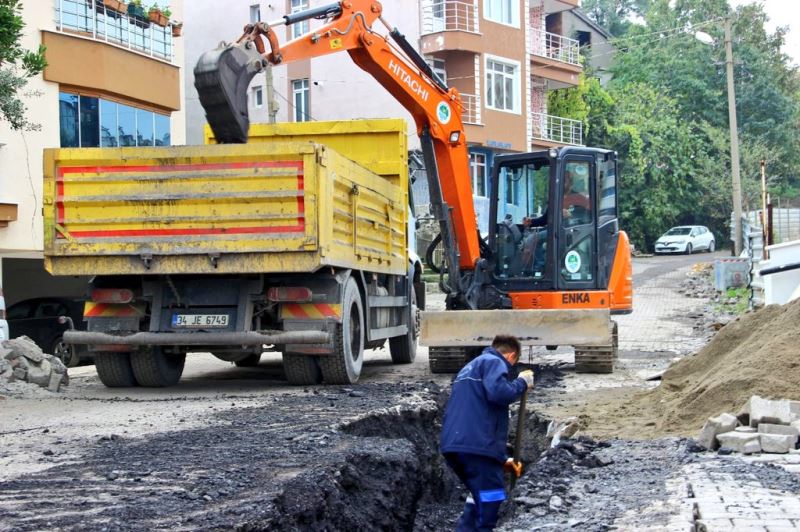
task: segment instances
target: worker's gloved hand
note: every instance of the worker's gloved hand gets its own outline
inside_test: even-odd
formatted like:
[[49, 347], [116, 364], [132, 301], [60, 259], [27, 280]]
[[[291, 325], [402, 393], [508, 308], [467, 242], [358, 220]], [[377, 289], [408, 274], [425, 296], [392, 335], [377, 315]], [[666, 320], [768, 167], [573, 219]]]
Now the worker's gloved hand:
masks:
[[532, 389], [534, 385], [534, 374], [532, 370], [526, 370], [519, 373], [519, 378], [525, 380], [528, 389]]
[[517, 479], [521, 476], [523, 467], [521, 462], [515, 462], [512, 458], [508, 458], [504, 465], [504, 471], [510, 474], [514, 474]]

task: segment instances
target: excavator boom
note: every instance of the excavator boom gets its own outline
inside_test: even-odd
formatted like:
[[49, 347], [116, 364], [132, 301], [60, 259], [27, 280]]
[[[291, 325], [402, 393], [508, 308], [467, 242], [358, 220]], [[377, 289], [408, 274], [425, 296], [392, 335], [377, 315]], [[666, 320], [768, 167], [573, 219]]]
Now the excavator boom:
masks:
[[[472, 199], [467, 146], [461, 119], [463, 105], [458, 90], [447, 88], [403, 35], [383, 21], [381, 4], [373, 0], [346, 0], [285, 16], [275, 22], [248, 24], [236, 43], [225, 44], [202, 55], [195, 69], [195, 84], [209, 124], [218, 143], [246, 143], [249, 124], [247, 101], [248, 87], [254, 76], [269, 66], [346, 51], [358, 66], [370, 74], [410, 112], [416, 123], [426, 163], [433, 214], [440, 223], [449, 278], [445, 283], [448, 294], [464, 296], [468, 283], [467, 274], [473, 271], [480, 257], [479, 238]], [[309, 19], [325, 20], [322, 26], [281, 46], [273, 27], [293, 24]], [[388, 36], [379, 35], [371, 26], [378, 20], [389, 30]]]

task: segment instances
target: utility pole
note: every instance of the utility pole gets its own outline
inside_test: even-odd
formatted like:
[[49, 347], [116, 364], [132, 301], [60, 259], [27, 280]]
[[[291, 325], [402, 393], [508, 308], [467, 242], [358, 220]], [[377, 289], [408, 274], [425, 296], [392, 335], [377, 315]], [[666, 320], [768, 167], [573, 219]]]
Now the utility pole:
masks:
[[265, 72], [267, 92], [267, 101], [268, 123], [272, 124], [276, 123], [276, 117], [278, 109], [278, 104], [275, 99], [274, 82], [272, 66], [271, 64], [266, 66]]
[[738, 257], [742, 251], [742, 204], [741, 191], [738, 134], [733, 69], [732, 34], [732, 21], [729, 15], [724, 21], [726, 61], [728, 102], [731, 151], [732, 176], [734, 223], [734, 254]]

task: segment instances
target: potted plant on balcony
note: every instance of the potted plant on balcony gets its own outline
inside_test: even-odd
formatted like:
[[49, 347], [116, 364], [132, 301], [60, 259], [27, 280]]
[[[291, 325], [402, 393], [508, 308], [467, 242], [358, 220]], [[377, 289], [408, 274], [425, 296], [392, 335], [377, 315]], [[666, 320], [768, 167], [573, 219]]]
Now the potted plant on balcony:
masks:
[[150, 21], [162, 27], [166, 27], [169, 22], [168, 18], [156, 3], [149, 8], [148, 17]]
[[103, 0], [103, 4], [107, 10], [110, 10], [119, 13], [123, 13], [127, 12], [127, 8], [126, 4], [122, 1], [118, 0]]
[[182, 29], [183, 23], [179, 22], [172, 22], [172, 36], [175, 37], [180, 37], [182, 33]]
[[136, 18], [145, 19], [146, 15], [143, 7], [142, 6], [142, 0], [131, 0], [127, 7], [128, 15]]

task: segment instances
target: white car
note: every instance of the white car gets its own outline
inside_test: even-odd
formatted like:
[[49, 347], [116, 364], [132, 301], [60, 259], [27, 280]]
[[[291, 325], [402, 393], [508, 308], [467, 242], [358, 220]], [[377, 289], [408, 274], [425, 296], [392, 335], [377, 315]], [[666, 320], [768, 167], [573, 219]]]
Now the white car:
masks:
[[710, 252], [715, 251], [715, 239], [713, 233], [704, 226], [678, 226], [672, 228], [659, 238], [655, 244], [655, 253], [683, 253], [690, 254], [696, 251], [704, 250]]
[[0, 287], [0, 342], [9, 339], [10, 336], [8, 324], [6, 320], [6, 309], [5, 302], [2, 290]]

